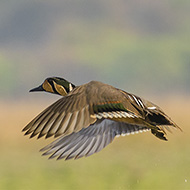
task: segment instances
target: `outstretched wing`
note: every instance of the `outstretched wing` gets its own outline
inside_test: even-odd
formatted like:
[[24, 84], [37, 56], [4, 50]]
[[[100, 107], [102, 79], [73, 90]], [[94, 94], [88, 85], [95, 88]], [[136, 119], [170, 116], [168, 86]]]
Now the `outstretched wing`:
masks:
[[61, 159], [65, 158], [66, 160], [74, 158], [76, 159], [85, 156], [89, 156], [101, 150], [105, 147], [112, 142], [116, 135], [117, 136], [129, 134], [132, 134], [149, 130], [148, 128], [144, 126], [132, 125], [120, 122], [118, 122], [106, 119], [102, 119], [92, 124], [87, 128], [85, 128], [80, 131], [76, 133], [75, 132], [67, 136], [61, 137], [56, 140], [42, 149], [40, 150], [44, 152], [43, 155], [51, 155], [50, 158], [54, 158], [57, 157], [57, 159]]
[[38, 139], [39, 138], [45, 135], [48, 137], [55, 135], [55, 137], [59, 136], [63, 134], [67, 135], [68, 134], [79, 131], [83, 128], [88, 127], [88, 126], [96, 121], [97, 120], [91, 117], [90, 116], [90, 106], [86, 100], [85, 91], [81, 90], [80, 86], [79, 88], [74, 89], [72, 94], [64, 97], [60, 99], [53, 104], [47, 108], [30, 122], [22, 131], [26, 131], [25, 135], [31, 134], [31, 137], [38, 135]]

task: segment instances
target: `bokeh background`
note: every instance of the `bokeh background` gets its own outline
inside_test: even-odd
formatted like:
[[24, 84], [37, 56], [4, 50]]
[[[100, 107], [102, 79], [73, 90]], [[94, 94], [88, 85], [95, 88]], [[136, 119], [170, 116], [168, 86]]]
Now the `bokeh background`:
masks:
[[[94, 1], [84, 0], [51, 0], [13, 0], [5, 1], [1, 0], [0, 5], [0, 134], [0, 189], [190, 189], [190, 131], [189, 127], [190, 87], [190, 0], [143, 0], [139, 1], [113, 0], [98, 0]], [[27, 93], [30, 89], [41, 84], [45, 78], [51, 76], [60, 76], [78, 85], [94, 80], [98, 80], [115, 86], [143, 97], [154, 102], [164, 109], [183, 130], [183, 133], [176, 131], [168, 135], [169, 141], [164, 142], [147, 133], [119, 138], [101, 152], [90, 157], [72, 161], [61, 161], [49, 160], [45, 157], [41, 157], [38, 150], [52, 140], [30, 140], [21, 133], [22, 128], [36, 115], [59, 97], [54, 95], [42, 93]]]

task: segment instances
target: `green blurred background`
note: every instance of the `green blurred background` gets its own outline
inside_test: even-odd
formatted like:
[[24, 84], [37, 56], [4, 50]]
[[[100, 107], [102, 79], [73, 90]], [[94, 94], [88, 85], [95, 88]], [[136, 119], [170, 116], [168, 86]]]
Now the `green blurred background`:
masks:
[[[13, 0], [5, 1], [1, 0], [0, 5], [0, 120], [0, 147], [1, 151], [0, 162], [0, 189], [190, 189], [190, 155], [189, 140], [190, 74], [190, 0], [143, 0], [139, 1], [113, 0], [98, 0], [94, 1], [84, 0], [37, 0]], [[77, 85], [96, 80], [111, 84], [117, 87], [141, 96], [154, 102], [164, 109], [183, 130], [183, 133], [175, 132], [168, 137], [170, 141], [166, 142], [160, 141], [148, 133], [116, 139], [112, 144], [98, 154], [75, 161], [61, 161], [49, 160], [45, 157], [41, 157], [38, 150], [50, 141], [40, 140], [30, 140], [21, 133], [21, 129], [36, 115], [47, 106], [60, 97], [47, 94], [29, 94], [28, 90], [41, 84], [44, 79], [50, 76], [59, 76], [67, 79]]]

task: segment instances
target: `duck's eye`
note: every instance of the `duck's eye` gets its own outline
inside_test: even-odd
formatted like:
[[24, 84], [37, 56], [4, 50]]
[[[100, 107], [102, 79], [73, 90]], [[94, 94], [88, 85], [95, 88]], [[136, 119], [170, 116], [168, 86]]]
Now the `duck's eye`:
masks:
[[60, 95], [65, 96], [67, 93], [64, 87], [58, 84], [53, 81], [53, 82], [55, 89]]
[[54, 93], [53, 89], [50, 83], [46, 80], [45, 80], [42, 86], [43, 86], [43, 89], [48, 92]]

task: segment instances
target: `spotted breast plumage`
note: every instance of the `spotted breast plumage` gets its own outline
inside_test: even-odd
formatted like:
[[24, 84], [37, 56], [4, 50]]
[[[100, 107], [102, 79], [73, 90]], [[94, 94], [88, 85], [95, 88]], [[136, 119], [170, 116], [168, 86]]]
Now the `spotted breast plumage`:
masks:
[[116, 136], [132, 134], [145, 131], [151, 131], [151, 133], [160, 139], [166, 140], [166, 131], [171, 131], [171, 128], [181, 129], [156, 105], [133, 94], [131, 94], [107, 84], [96, 81], [92, 81], [86, 84], [80, 86], [76, 86], [64, 79], [59, 77], [52, 77], [46, 79], [40, 86], [29, 91], [43, 91], [61, 95], [63, 97], [48, 107], [31, 121], [23, 130], [27, 136], [29, 133], [31, 138], [35, 136], [47, 138], [53, 136], [57, 139], [40, 150], [44, 152], [43, 155], [50, 155], [50, 158], [55, 158], [60, 159], [64, 158], [67, 160], [72, 158], [76, 159], [85, 156], [89, 156], [101, 150], [113, 141]]

